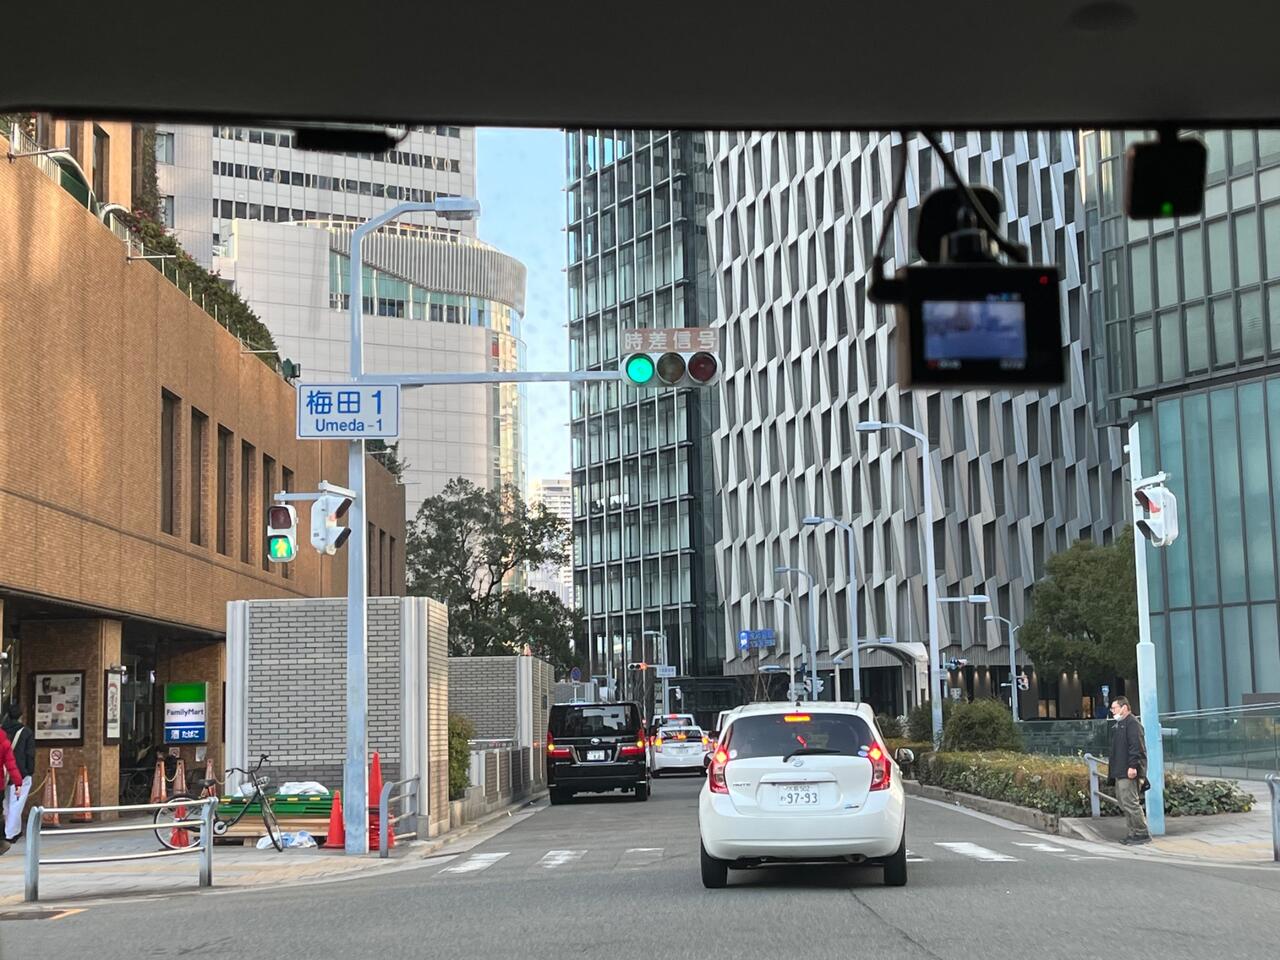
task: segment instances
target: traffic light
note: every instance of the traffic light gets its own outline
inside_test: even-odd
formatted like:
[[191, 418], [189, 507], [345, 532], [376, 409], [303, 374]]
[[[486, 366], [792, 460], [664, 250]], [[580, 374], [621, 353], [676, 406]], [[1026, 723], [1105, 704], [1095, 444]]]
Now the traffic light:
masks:
[[645, 671], [648, 667], [647, 663], [643, 662], [631, 662], [627, 664], [628, 670], [633, 671]]
[[636, 387], [676, 387], [681, 386], [700, 387], [711, 386], [720, 376], [720, 360], [712, 353], [703, 351], [634, 352], [623, 357], [622, 370], [625, 381]]
[[1135, 499], [1145, 512], [1146, 516], [1135, 523], [1138, 530], [1156, 547], [1169, 546], [1178, 537], [1178, 519], [1177, 500], [1173, 493], [1164, 486], [1158, 485], [1139, 489], [1135, 493]]
[[350, 498], [335, 494], [323, 494], [313, 503], [311, 517], [311, 542], [314, 548], [322, 554], [333, 555], [345, 542], [351, 533], [351, 528], [338, 526], [338, 522], [347, 512], [352, 502]]
[[268, 559], [273, 562], [280, 563], [292, 561], [296, 555], [296, 535], [297, 519], [296, 512], [292, 506], [281, 504], [274, 504], [268, 510], [267, 535], [267, 545]]
[[282, 378], [288, 382], [292, 382], [298, 379], [302, 374], [302, 365], [299, 363], [287, 358], [281, 361], [281, 372]]

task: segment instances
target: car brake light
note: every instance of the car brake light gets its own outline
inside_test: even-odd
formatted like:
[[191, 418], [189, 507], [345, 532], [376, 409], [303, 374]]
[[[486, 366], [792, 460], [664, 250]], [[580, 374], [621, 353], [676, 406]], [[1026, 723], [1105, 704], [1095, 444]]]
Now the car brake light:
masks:
[[644, 754], [646, 745], [645, 739], [643, 735], [639, 735], [634, 744], [627, 744], [620, 747], [619, 754], [620, 757], [632, 757]]
[[661, 751], [663, 743], [663, 739], [660, 735], [659, 737], [655, 738], [653, 745], [656, 751]]
[[784, 722], [791, 723], [806, 723], [811, 721], [811, 716], [808, 714], [789, 714], [784, 716]]
[[891, 781], [891, 762], [878, 745], [873, 745], [866, 755], [872, 764], [872, 777], [870, 790], [883, 790], [889, 788]]
[[554, 742], [552, 734], [548, 730], [547, 747], [547, 754], [550, 759], [563, 760], [571, 759], [572, 756], [570, 747], [558, 747]]
[[709, 738], [705, 734], [702, 738], [702, 745], [707, 748], [710, 744]]
[[728, 759], [727, 752], [718, 749], [713, 756], [708, 769], [708, 780], [709, 788], [712, 793], [725, 794], [729, 792], [725, 776], [725, 768]]

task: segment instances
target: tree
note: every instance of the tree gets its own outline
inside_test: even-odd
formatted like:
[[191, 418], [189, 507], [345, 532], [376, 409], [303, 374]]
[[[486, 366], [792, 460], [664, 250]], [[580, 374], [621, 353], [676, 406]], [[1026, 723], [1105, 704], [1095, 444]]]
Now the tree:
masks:
[[569, 648], [578, 614], [546, 590], [527, 593], [505, 588], [508, 576], [515, 572], [566, 560], [571, 533], [569, 524], [539, 503], [530, 508], [517, 488], [510, 486], [488, 491], [462, 478], [455, 478], [440, 495], [425, 499], [407, 533], [406, 562], [407, 591], [409, 595], [433, 597], [450, 607], [450, 651], [452, 655], [500, 655], [518, 652], [528, 642], [532, 652], [551, 661], [561, 672], [575, 664]]
[[377, 458], [380, 462], [400, 483], [404, 482], [404, 470], [410, 465], [400, 458], [398, 441], [388, 445], [384, 440], [373, 439], [366, 442], [366, 453]]
[[1046, 562], [1046, 577], [1034, 587], [1031, 612], [1020, 631], [1018, 641], [1042, 673], [1078, 672], [1086, 692], [1117, 677], [1133, 677], [1136, 673], [1136, 646], [1138, 635], [1136, 580], [1132, 529], [1128, 527], [1111, 545], [1101, 546], [1083, 539]]

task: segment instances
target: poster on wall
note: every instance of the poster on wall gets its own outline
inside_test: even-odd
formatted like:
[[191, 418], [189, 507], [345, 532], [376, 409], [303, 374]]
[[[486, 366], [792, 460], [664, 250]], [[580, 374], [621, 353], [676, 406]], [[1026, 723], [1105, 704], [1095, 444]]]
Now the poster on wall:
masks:
[[122, 675], [114, 671], [106, 671], [104, 689], [104, 743], [109, 745], [119, 743], [121, 732]]
[[84, 670], [52, 673], [37, 673], [33, 675], [34, 693], [34, 728], [36, 740], [83, 744], [83, 714]]
[[207, 742], [207, 684], [203, 682], [188, 683], [169, 683], [165, 685], [164, 722], [164, 742], [168, 744], [197, 743], [202, 744]]

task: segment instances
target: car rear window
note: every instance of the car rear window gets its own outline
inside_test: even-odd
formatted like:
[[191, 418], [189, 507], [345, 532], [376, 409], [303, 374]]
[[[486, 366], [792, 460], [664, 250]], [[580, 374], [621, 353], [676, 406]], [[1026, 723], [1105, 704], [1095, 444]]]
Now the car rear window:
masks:
[[553, 737], [617, 736], [639, 731], [641, 723], [639, 713], [634, 704], [608, 704], [584, 706], [558, 706], [553, 708], [550, 715], [549, 728]]
[[728, 742], [720, 745], [728, 750], [730, 759], [744, 759], [787, 755], [798, 749], [809, 747], [851, 756], [858, 755], [874, 744], [875, 740], [867, 724], [860, 718], [845, 714], [819, 713], [808, 714], [798, 713], [784, 714], [780, 713], [741, 717], [734, 721], [727, 730]]
[[700, 728], [677, 727], [665, 727], [660, 731], [660, 735], [665, 739], [679, 739], [683, 735], [685, 739], [696, 740], [701, 740], [703, 732]]

